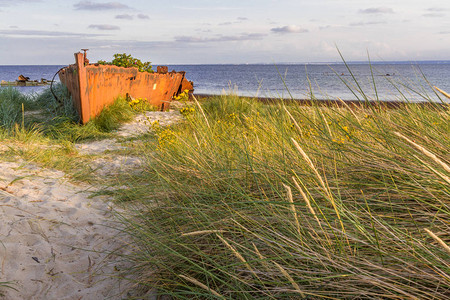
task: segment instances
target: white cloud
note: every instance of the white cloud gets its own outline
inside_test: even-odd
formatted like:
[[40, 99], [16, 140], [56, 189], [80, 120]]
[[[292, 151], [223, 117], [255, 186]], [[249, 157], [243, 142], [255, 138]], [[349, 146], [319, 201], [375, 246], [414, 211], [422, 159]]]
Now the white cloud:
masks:
[[0, 0], [0, 6], [10, 6], [23, 3], [38, 2], [42, 2], [42, 0], [17, 0], [13, 1], [9, 0]]
[[140, 13], [141, 14], [139, 14], [136, 16], [140, 19], [150, 19], [150, 17], [148, 15]]
[[438, 12], [447, 11], [448, 9], [440, 7], [430, 7], [432, 8], [428, 8], [427, 11], [434, 12]]
[[115, 25], [101, 24], [92, 24], [88, 26], [88, 28], [102, 30], [109, 31], [116, 30], [120, 30], [120, 27]]
[[360, 13], [365, 14], [390, 14], [394, 13], [393, 9], [392, 8], [384, 7], [374, 7], [370, 8], [364, 9], [359, 10]]
[[128, 14], [123, 14], [119, 15], [116, 15], [115, 18], [118, 19], [132, 20], [133, 18], [133, 16]]
[[386, 24], [386, 22], [384, 21], [370, 21], [366, 22], [358, 22], [350, 23], [349, 26], [360, 26], [373, 25], [382, 24]]
[[214, 6], [196, 7], [190, 6], [176, 6], [173, 8], [183, 10], [203, 11], [222, 11], [239, 10], [243, 8], [238, 7], [234, 7]]
[[253, 40], [259, 40], [266, 36], [265, 34], [253, 33], [242, 33], [244, 34], [233, 36], [225, 36], [221, 35], [216, 37], [206, 38], [199, 37], [193, 36], [176, 36], [175, 38], [175, 42], [194, 43], [200, 43], [223, 42], [240, 41]]
[[445, 17], [445, 14], [443, 13], [425, 13], [427, 14], [423, 14], [422, 16], [432, 18], [438, 18]]
[[130, 7], [124, 4], [117, 2], [107, 2], [97, 3], [90, 1], [82, 1], [74, 5], [75, 10], [91, 10], [95, 11], [102, 10], [125, 9], [129, 9]]
[[248, 21], [248, 18], [244, 17], [237, 17], [235, 21], [231, 22], [231, 21], [224, 22], [217, 24], [220, 26], [227, 26], [235, 24], [240, 24], [246, 21]]
[[308, 32], [308, 30], [295, 25], [286, 25], [288, 26], [276, 27], [271, 29], [272, 32], [277, 33], [283, 34], [286, 33], [304, 33]]
[[[104, 36], [104, 34], [88, 34], [84, 33], [66, 32], [56, 31], [34, 30], [25, 30], [14, 29], [10, 30], [0, 30], [0, 36], [12, 36], [31, 37], [35, 37], [39, 36], [44, 37], [52, 37], [56, 38], [63, 37], [93, 37]], [[10, 26], [10, 28], [17, 28], [17, 26]]]

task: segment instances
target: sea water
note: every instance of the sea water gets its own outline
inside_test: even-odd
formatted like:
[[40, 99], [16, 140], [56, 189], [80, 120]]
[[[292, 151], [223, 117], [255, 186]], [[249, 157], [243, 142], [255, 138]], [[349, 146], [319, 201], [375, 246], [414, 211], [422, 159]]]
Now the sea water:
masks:
[[[450, 92], [450, 61], [434, 61], [432, 62], [410, 62], [366, 63], [351, 63], [347, 66], [341, 63], [327, 64], [283, 64], [195, 65], [169, 65], [169, 70], [186, 71], [186, 78], [194, 82], [195, 93], [202, 94], [214, 94], [233, 93], [245, 96], [274, 97], [291, 97], [297, 99], [311, 98], [311, 94], [318, 99], [335, 99], [340, 98], [344, 100], [364, 99], [364, 97], [374, 100], [396, 100], [423, 101], [428, 97], [439, 102], [438, 97], [430, 86], [436, 86], [445, 91]], [[0, 66], [0, 80], [13, 81], [20, 75], [28, 76], [32, 80], [51, 79], [62, 66], [42, 66], [38, 65], [16, 66]], [[38, 93], [49, 87], [16, 87], [23, 93]], [[55, 80], [60, 80], [56, 75]]]

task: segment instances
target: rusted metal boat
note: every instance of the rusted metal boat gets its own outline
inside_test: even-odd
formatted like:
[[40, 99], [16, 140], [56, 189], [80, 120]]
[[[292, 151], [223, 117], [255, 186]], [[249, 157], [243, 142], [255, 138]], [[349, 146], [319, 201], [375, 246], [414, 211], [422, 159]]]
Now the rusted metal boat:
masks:
[[151, 104], [158, 107], [162, 110], [168, 110], [171, 100], [185, 90], [193, 91], [193, 83], [189, 81], [185, 78], [185, 72], [168, 72], [167, 67], [158, 67], [156, 73], [139, 72], [137, 68], [127, 68], [110, 65], [89, 64], [85, 54], [79, 52], [74, 54], [76, 63], [59, 70], [59, 76], [60, 80], [68, 89], [72, 97], [74, 105], [80, 116], [80, 121], [84, 124], [99, 114], [104, 107], [114, 102], [115, 99], [120, 96], [146, 99]]

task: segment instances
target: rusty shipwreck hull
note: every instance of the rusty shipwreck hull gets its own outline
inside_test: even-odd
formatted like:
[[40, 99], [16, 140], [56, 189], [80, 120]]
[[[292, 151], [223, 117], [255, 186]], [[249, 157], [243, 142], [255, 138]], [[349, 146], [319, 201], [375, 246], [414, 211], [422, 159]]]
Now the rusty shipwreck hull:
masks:
[[185, 78], [185, 72], [167, 72], [167, 68], [158, 67], [158, 73], [139, 72], [137, 68], [126, 68], [110, 65], [86, 64], [86, 60], [83, 53], [75, 53], [75, 57], [76, 63], [60, 70], [59, 75], [60, 80], [68, 89], [72, 97], [74, 105], [80, 116], [81, 123], [85, 124], [91, 119], [98, 115], [104, 107], [113, 103], [116, 98], [120, 96], [125, 97], [127, 94], [134, 98], [146, 98], [149, 103], [161, 108], [161, 110], [167, 110], [173, 97], [185, 90], [192, 90], [194, 85]]

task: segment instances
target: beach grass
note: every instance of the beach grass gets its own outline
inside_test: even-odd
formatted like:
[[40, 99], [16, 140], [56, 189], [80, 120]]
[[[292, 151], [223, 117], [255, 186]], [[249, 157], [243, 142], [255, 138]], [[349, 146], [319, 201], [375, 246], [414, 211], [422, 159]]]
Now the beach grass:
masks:
[[103, 139], [111, 136], [111, 132], [119, 128], [122, 123], [129, 121], [137, 114], [146, 111], [156, 110], [155, 108], [144, 101], [137, 101], [137, 103], [132, 103], [123, 97], [119, 97], [110, 105], [104, 109], [99, 115], [83, 126], [79, 124], [79, 117], [73, 106], [72, 100], [67, 88], [60, 84], [56, 84], [53, 88], [53, 92], [48, 88], [38, 95], [25, 95], [13, 88], [4, 88], [0, 89], [0, 130], [5, 134], [13, 135], [17, 128], [32, 132], [35, 137], [39, 133], [48, 138], [59, 141], [76, 142], [84, 140], [90, 140]]
[[111, 136], [110, 132], [117, 129], [123, 123], [132, 119], [137, 112], [129, 105], [126, 99], [122, 97], [118, 97], [113, 104], [103, 109], [99, 115], [84, 126], [79, 123], [79, 117], [73, 106], [72, 100], [68, 91], [62, 84], [56, 84], [54, 93], [58, 96], [56, 100], [49, 88], [38, 96], [36, 101], [40, 106], [44, 108], [44, 113], [47, 117], [46, 123], [40, 125], [44, 134], [53, 139], [74, 142], [85, 140], [93, 140], [106, 138]]
[[0, 128], [12, 128], [16, 124], [22, 122], [22, 115], [23, 111], [34, 108], [35, 107], [33, 99], [29, 96], [21, 94], [19, 91], [11, 87], [6, 88], [0, 88]]
[[167, 128], [155, 128], [155, 135], [144, 144], [147, 163], [139, 177], [130, 175], [119, 184], [129, 186], [117, 195], [135, 214], [118, 215], [134, 240], [133, 268], [129, 275], [141, 288], [178, 298], [228, 298], [232, 299], [279, 298], [339, 299], [348, 298], [446, 299], [450, 288], [449, 244], [450, 200], [449, 114], [447, 105], [419, 105], [405, 102], [394, 110], [362, 101], [361, 105], [324, 107], [318, 105], [302, 106], [295, 103], [265, 105], [256, 100], [229, 95], [213, 97], [201, 103], [193, 102], [184, 111], [185, 123]]

